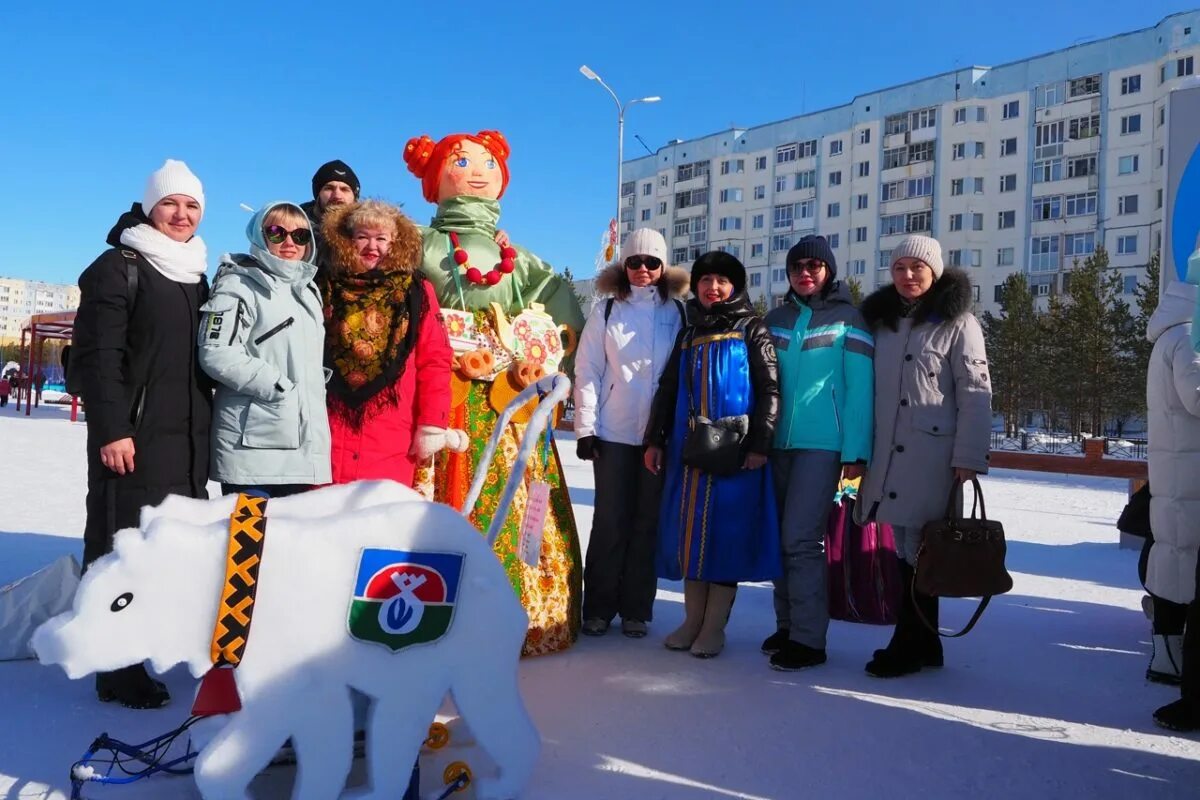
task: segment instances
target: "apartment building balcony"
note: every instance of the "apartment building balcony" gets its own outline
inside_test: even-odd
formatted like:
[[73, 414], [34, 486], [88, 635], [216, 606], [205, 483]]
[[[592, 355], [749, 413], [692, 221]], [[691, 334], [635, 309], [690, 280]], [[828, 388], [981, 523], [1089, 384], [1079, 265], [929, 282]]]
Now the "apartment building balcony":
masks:
[[686, 180], [674, 182], [673, 192], [689, 191], [687, 190], [706, 188], [710, 185], [710, 173], [706, 173]]
[[879, 207], [881, 215], [887, 215], [920, 211], [931, 211], [933, 207], [933, 195], [922, 196], [882, 202]]
[[881, 169], [880, 176], [880, 182], [885, 183], [906, 178], [913, 178], [930, 176], [935, 174], [936, 160], [932, 159], [926, 161], [922, 161], [886, 169]]
[[1077, 139], [1068, 139], [1063, 143], [1062, 156], [1067, 157], [1092, 154], [1097, 153], [1101, 150], [1102, 142], [1102, 137], [1098, 135]]

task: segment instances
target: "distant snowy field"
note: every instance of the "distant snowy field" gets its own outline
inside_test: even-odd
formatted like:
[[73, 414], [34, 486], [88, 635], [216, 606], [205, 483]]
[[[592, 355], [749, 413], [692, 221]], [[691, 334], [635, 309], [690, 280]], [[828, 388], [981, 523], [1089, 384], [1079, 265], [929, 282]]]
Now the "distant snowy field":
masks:
[[[989, 515], [1005, 523], [1015, 590], [994, 601], [975, 632], [946, 644], [947, 668], [891, 681], [872, 679], [861, 670], [872, 649], [886, 644], [888, 629], [833, 623], [827, 665], [800, 673], [772, 672], [757, 647], [774, 626], [769, 585], [743, 585], [730, 622], [728, 650], [716, 660], [702, 661], [663, 649], [660, 638], [682, 618], [680, 585], [661, 583], [651, 637], [637, 642], [616, 635], [582, 641], [568, 653], [522, 662], [523, 690], [545, 744], [539, 766], [524, 797], [530, 800], [661, 800], [854, 798], [1004, 798], [1200, 798], [1200, 740], [1169, 736], [1152, 724], [1151, 710], [1177, 697], [1177, 690], [1144, 682], [1149, 655], [1149, 626], [1141, 611], [1135, 552], [1118, 550], [1114, 522], [1124, 504], [1125, 481], [1001, 471], [984, 479]], [[176, 700], [163, 711], [135, 712], [95, 702], [90, 681], [69, 682], [60, 670], [20, 661], [0, 664], [0, 800], [67, 798], [69, 766], [101, 730], [132, 742], [166, 731], [185, 719], [193, 681], [182, 669], [165, 676]], [[66, 408], [42, 408], [28, 420], [10, 406], [0, 412], [0, 585], [67, 553], [80, 553], [85, 491], [84, 426], [67, 422]], [[559, 442], [586, 547], [594, 497], [590, 466], [575, 461], [573, 441], [564, 436]], [[88, 789], [91, 798], [196, 798], [191, 779], [155, 777], [135, 786]], [[255, 797], [286, 798], [292, 770], [279, 767], [255, 782]], [[946, 601], [943, 624], [965, 620], [971, 601]]]

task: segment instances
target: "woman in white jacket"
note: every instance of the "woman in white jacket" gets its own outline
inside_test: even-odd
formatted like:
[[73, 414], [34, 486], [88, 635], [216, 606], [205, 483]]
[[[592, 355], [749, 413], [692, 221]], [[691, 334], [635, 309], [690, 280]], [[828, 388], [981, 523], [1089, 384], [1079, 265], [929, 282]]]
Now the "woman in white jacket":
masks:
[[643, 435], [658, 384], [685, 319], [682, 297], [688, 292], [690, 277], [686, 271], [666, 265], [667, 247], [661, 233], [645, 227], [628, 234], [618, 262], [606, 268], [596, 279], [597, 301], [582, 332], [575, 360], [575, 428], [579, 458], [594, 462], [595, 492], [593, 525], [585, 560], [582, 633], [594, 636], [606, 634], [613, 618], [620, 614], [623, 634], [636, 639], [646, 636], [656, 590], [654, 558], [662, 479], [642, 470]]

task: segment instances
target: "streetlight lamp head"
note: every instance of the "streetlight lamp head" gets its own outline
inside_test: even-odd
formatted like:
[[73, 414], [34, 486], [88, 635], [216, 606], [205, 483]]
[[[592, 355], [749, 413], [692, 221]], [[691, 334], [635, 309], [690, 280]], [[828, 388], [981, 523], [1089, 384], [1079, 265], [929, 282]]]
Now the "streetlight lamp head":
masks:
[[592, 70], [586, 65], [581, 65], [579, 69], [580, 73], [590, 80], [599, 80], [599, 76]]
[[653, 103], [661, 101], [661, 97], [657, 96], [649, 96], [651, 97], [642, 98], [640, 102], [647, 103]]

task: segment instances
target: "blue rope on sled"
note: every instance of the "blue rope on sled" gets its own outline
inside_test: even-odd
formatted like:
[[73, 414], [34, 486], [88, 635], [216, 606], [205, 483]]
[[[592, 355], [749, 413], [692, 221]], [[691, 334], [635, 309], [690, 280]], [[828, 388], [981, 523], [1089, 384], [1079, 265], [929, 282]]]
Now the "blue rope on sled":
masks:
[[[130, 744], [101, 733], [92, 743], [83, 756], [72, 765], [70, 772], [71, 800], [85, 800], [82, 793], [84, 786], [89, 783], [109, 785], [127, 785], [160, 773], [179, 776], [193, 774], [191, 763], [199, 755], [191, 746], [190, 737], [184, 740], [186, 746], [184, 754], [171, 757], [170, 751], [191, 726], [203, 717], [192, 716], [176, 729], [139, 744]], [[457, 775], [433, 800], [443, 800], [470, 784], [470, 775], [464, 772]], [[419, 800], [419, 766], [415, 764], [409, 786], [401, 800]], [[289, 759], [273, 761], [272, 766], [294, 763]]]

